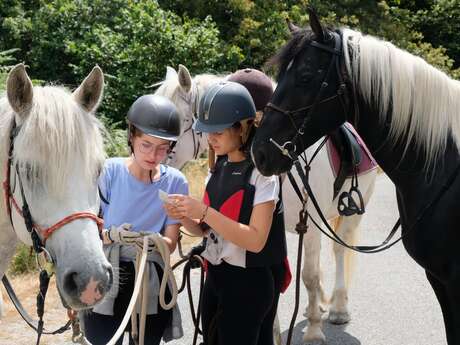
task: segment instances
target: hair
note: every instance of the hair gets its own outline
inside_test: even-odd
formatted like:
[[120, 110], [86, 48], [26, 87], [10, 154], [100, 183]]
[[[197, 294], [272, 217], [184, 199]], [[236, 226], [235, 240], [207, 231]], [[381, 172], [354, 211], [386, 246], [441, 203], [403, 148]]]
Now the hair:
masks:
[[[342, 29], [342, 36], [344, 51], [352, 55], [344, 54], [345, 64], [354, 84], [358, 87], [363, 98], [370, 104], [376, 104], [381, 122], [391, 118], [389, 138], [395, 144], [404, 140], [406, 145], [406, 151], [411, 142], [415, 143], [418, 150], [423, 152], [426, 156], [427, 166], [435, 162], [446, 148], [448, 138], [451, 134], [455, 143], [460, 149], [460, 117], [457, 112], [460, 107], [460, 82], [452, 79], [448, 75], [432, 66], [422, 59], [394, 46], [392, 43], [348, 29]], [[295, 56], [300, 53], [313, 38], [314, 34], [310, 29], [301, 29], [295, 32], [287, 44], [281, 48], [277, 54], [267, 62], [267, 66], [278, 67], [278, 79], [282, 76]]]
[[[50, 86], [40, 87], [33, 87], [33, 104], [28, 114], [24, 116], [24, 120], [20, 125], [20, 129], [14, 143], [14, 164], [23, 169], [27, 169], [30, 186], [43, 186], [48, 191], [62, 196], [68, 187], [68, 179], [76, 168], [84, 174], [81, 178], [86, 179], [86, 183], [93, 184], [105, 161], [105, 154], [101, 132], [103, 127], [99, 120], [91, 113], [86, 112], [73, 98], [69, 91], [61, 87]], [[0, 132], [3, 137], [1, 142], [8, 146], [9, 140], [8, 134], [15, 114], [4, 94], [0, 100]]]

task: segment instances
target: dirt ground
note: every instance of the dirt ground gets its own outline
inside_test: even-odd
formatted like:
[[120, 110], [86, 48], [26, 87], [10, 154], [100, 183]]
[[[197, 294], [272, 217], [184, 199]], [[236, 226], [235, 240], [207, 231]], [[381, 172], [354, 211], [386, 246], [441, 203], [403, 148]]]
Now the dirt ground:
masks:
[[[2, 284], [0, 289], [3, 297], [5, 316], [0, 322], [0, 345], [34, 345], [36, 342], [36, 334], [22, 319], [9, 299]], [[31, 316], [36, 319], [36, 296], [39, 288], [38, 273], [31, 273], [14, 277], [10, 280], [21, 302]], [[45, 312], [45, 328], [49, 330], [53, 330], [62, 326], [67, 322], [67, 316], [66, 311], [62, 305], [57, 291], [54, 277], [52, 277], [46, 299]], [[43, 345], [73, 345], [71, 338], [72, 334], [71, 329], [63, 334], [55, 335], [43, 335], [40, 344]], [[189, 248], [200, 239], [185, 236], [182, 240], [184, 251], [187, 252]], [[172, 263], [176, 262], [179, 258], [177, 249], [172, 257]]]

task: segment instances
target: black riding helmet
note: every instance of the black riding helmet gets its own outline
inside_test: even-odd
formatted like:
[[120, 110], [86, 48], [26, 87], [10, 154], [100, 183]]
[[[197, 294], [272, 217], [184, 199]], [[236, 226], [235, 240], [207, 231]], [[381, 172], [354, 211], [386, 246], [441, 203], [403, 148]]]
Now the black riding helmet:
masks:
[[193, 129], [198, 132], [219, 132], [231, 127], [237, 122], [241, 122], [242, 120], [255, 118], [256, 110], [253, 100], [248, 90], [242, 85], [238, 83], [226, 81], [215, 84], [208, 88], [200, 99], [198, 110], [198, 118], [193, 125]]
[[129, 141], [132, 134], [132, 130], [131, 125], [148, 135], [155, 137], [176, 142], [181, 132], [181, 118], [176, 107], [168, 98], [157, 95], [145, 95], [138, 98], [131, 106], [128, 112], [127, 117], [129, 127], [128, 138]]

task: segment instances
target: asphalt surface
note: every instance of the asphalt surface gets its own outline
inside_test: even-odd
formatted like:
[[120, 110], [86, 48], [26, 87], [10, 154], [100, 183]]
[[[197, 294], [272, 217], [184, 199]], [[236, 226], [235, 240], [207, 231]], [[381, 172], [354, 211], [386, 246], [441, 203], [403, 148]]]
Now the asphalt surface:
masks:
[[[425, 277], [424, 272], [407, 254], [400, 243], [387, 251], [377, 254], [356, 254], [354, 273], [349, 292], [349, 307], [352, 319], [349, 324], [338, 326], [323, 322], [327, 345], [446, 345], [444, 328], [441, 311], [434, 294]], [[361, 225], [359, 244], [379, 244], [386, 236], [398, 217], [394, 187], [387, 177], [382, 174], [377, 177], [376, 187]], [[285, 344], [294, 303], [294, 284], [291, 284], [286, 293], [281, 296], [279, 307], [279, 313], [283, 342]], [[334, 276], [333, 257], [330, 240], [322, 238], [322, 265], [326, 290], [330, 296]], [[193, 338], [193, 328], [186, 294], [181, 294], [178, 302], [181, 306], [185, 336], [169, 344], [191, 345]], [[306, 290], [301, 288], [301, 306], [294, 330], [293, 345], [303, 344], [302, 335], [307, 323], [303, 313], [307, 304]], [[297, 249], [297, 237], [293, 234], [288, 234], [288, 247], [291, 264], [294, 266]], [[198, 291], [199, 273], [193, 272], [193, 289], [196, 297]]]

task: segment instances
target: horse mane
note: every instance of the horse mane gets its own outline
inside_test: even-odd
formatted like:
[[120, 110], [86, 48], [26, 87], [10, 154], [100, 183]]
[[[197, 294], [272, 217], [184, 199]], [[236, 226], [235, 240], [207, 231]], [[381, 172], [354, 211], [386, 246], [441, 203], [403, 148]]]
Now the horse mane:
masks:
[[[27, 169], [28, 180], [31, 186], [39, 187], [56, 194], [62, 196], [69, 187], [69, 177], [75, 176], [75, 170], [83, 175], [78, 178], [84, 178], [88, 184], [93, 184], [104, 162], [105, 154], [101, 132], [103, 127], [99, 120], [91, 113], [86, 112], [73, 98], [71, 92], [61, 87], [51, 86], [40, 87], [36, 85], [33, 89], [33, 104], [29, 114], [24, 119], [14, 143], [15, 147], [14, 163], [21, 169]], [[9, 143], [9, 131], [15, 114], [4, 94], [0, 100], [0, 132], [2, 136], [3, 149], [7, 150]]]
[[[404, 138], [406, 145], [406, 149], [411, 142], [415, 142], [418, 149], [423, 151], [427, 158], [427, 165], [436, 161], [440, 153], [444, 152], [450, 133], [460, 149], [460, 117], [458, 111], [460, 107], [460, 82], [452, 79], [443, 72], [428, 64], [425, 60], [399, 48], [395, 47], [392, 43], [348, 29], [342, 29], [344, 51], [350, 54], [344, 54], [345, 64], [354, 84], [358, 86], [361, 94], [368, 103], [376, 104], [382, 124], [389, 116], [391, 120], [389, 139], [396, 143]], [[305, 47], [315, 37], [311, 29], [300, 29], [294, 33], [289, 41], [266, 63], [270, 67], [278, 67], [278, 80], [287, 69], [290, 63]]]
[[354, 84], [358, 86], [362, 95], [367, 102], [376, 102], [381, 120], [385, 121], [389, 115], [391, 119], [389, 139], [396, 141], [406, 138], [406, 148], [412, 140], [417, 145], [418, 149], [423, 151], [427, 158], [427, 164], [434, 163], [444, 150], [450, 133], [459, 148], [460, 144], [460, 82], [452, 79], [443, 72], [430, 65], [421, 58], [396, 47], [390, 42], [383, 41], [371, 36], [366, 36], [346, 28], [343, 32], [343, 42], [350, 46], [351, 57], [350, 62]]

